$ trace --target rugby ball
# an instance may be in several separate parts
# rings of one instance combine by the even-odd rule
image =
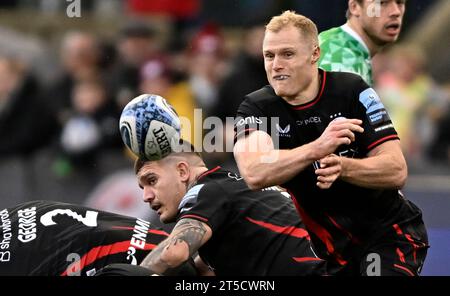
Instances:
[[[181,125],[180,120],[174,108],[162,96],[151,94],[142,94],[129,102],[124,108],[120,117],[119,125],[121,137],[124,143],[136,156],[145,158],[149,160],[159,160],[171,153],[179,142]]]

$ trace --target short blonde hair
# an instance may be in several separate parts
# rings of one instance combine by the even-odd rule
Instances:
[[[318,30],[314,22],[308,18],[302,15],[298,14],[293,11],[287,10],[289,11],[285,11],[280,15],[274,16],[266,26],[266,31],[278,32],[287,26],[292,25],[297,28],[304,38],[308,39],[314,45],[318,45]]]

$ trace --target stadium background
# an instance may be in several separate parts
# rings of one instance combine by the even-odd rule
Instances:
[[[201,107],[205,116],[234,116],[233,110],[244,94],[266,83],[262,63],[258,56],[261,39],[262,25],[270,16],[290,8],[309,17],[317,24],[319,31],[344,23],[347,1],[341,0],[122,0],[63,1],[59,0],[1,0],[0,8],[0,209],[27,200],[44,199],[86,204],[108,210],[154,220],[147,206],[143,204],[131,169],[133,160],[122,147],[117,129],[118,115],[124,103],[139,93],[148,92],[163,94],[181,113]],[[450,0],[408,0],[403,31],[397,46],[389,47],[374,59],[375,87],[380,93],[399,131],[408,161],[410,175],[405,190],[406,196],[422,208],[432,245],[422,275],[450,275],[450,34]],[[230,153],[213,153],[206,155],[209,165],[225,163],[228,168],[235,168]]]

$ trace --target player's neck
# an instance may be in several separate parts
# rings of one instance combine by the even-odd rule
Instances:
[[[357,20],[354,18],[350,18],[347,22],[348,27],[356,33],[364,43],[364,45],[368,48],[370,56],[371,58],[381,50],[382,46],[376,44],[367,34],[360,25],[357,24]]]
[[[198,178],[204,173],[208,171],[208,168],[204,166],[197,166],[192,168],[191,176],[190,181],[189,179],[187,191],[197,184]]]
[[[319,92],[321,81],[321,76],[318,70],[318,68],[315,68],[316,73],[313,77],[310,83],[305,89],[305,90],[299,93],[296,97],[292,98],[284,98],[288,103],[295,106],[296,105],[302,105],[314,100],[317,96]]]

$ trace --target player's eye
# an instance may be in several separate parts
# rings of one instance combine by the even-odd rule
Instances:
[[[264,56],[266,59],[273,59],[274,55],[270,53],[265,53]]]
[[[284,56],[288,58],[292,57],[293,55],[294,57],[294,53],[290,51],[288,51],[284,53]]]
[[[154,186],[156,184],[157,180],[157,178],[153,177],[148,177],[146,181],[147,185],[152,186]]]

